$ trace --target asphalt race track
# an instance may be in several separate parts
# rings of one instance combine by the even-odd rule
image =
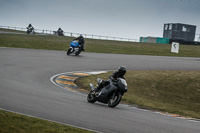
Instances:
[[[178,118],[146,110],[140,109],[130,106],[121,104],[114,108],[110,108],[103,104],[98,103],[92,104],[87,102],[86,95],[82,95],[59,87],[53,84],[49,79],[56,74],[74,71],[90,71],[113,70],[117,69],[121,65],[126,66],[128,70],[200,70],[200,58],[168,57],[129,55],[116,54],[83,53],[79,56],[67,56],[65,51],[43,50],[8,48],[0,48],[0,108],[6,110],[20,113],[66,124],[88,129],[99,132],[106,132],[117,133],[115,132],[127,133],[200,133],[200,121],[191,119]]]

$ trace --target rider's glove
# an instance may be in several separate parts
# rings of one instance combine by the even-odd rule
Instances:
[[[112,82],[116,82],[116,81],[111,75],[110,79]]]

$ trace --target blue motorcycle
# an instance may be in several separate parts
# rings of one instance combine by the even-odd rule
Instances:
[[[71,41],[70,44],[70,46],[67,52],[67,55],[73,54],[78,55],[81,53],[81,45],[76,41]]]

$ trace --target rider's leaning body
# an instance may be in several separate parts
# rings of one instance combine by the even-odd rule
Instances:
[[[125,79],[124,75],[126,74],[126,67],[122,66],[120,67],[119,67],[117,71],[116,71],[111,75],[109,77],[110,80],[115,81],[119,78],[121,78]],[[99,84],[100,85],[95,88],[95,92],[97,92],[103,88],[103,87],[107,86],[110,82],[109,80],[101,80],[103,81]]]

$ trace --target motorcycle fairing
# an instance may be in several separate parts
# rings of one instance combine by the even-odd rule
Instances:
[[[79,45],[80,44],[76,41],[71,41],[70,44],[71,47],[78,47]]]
[[[97,98],[98,101],[104,103],[108,103],[109,97],[117,90],[117,86],[113,85],[114,84],[110,84],[106,86],[107,87],[102,88],[100,92],[98,97]]]

